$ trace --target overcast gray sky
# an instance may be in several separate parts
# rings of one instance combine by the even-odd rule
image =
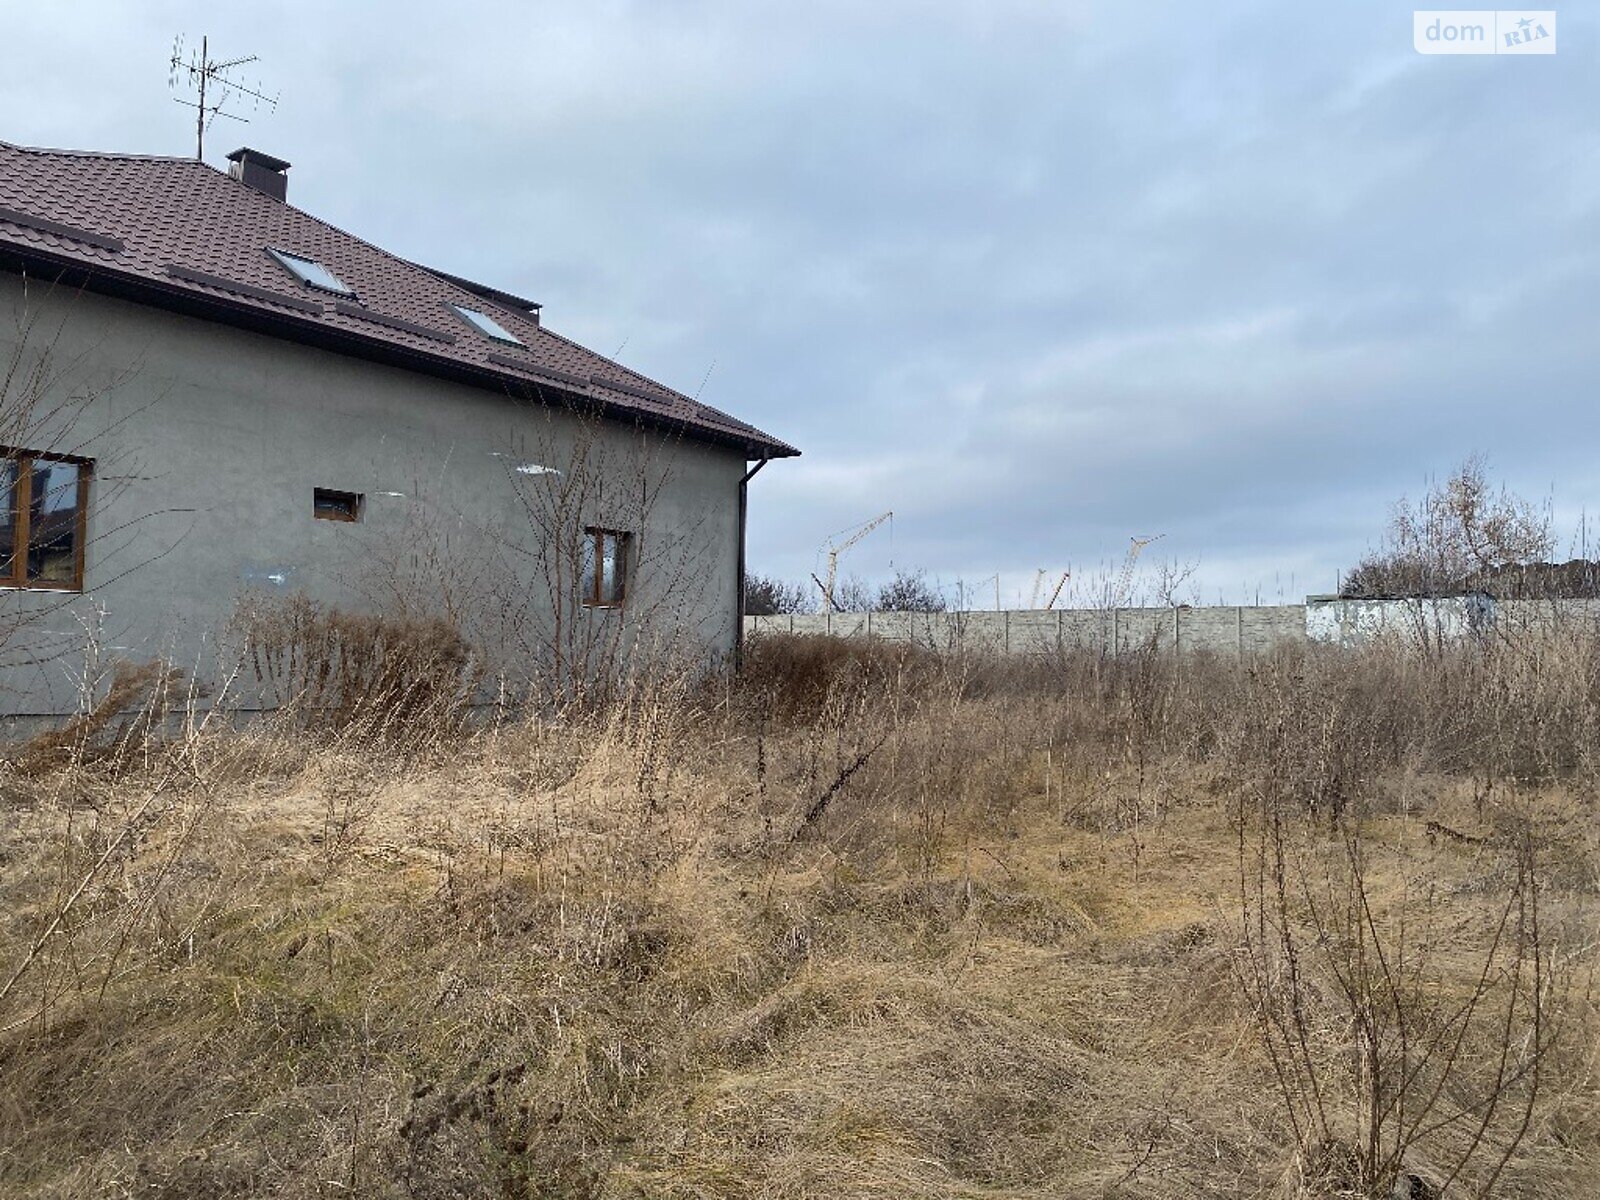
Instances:
[[[843,567],[879,579],[901,566],[970,586],[999,571],[1013,605],[1040,568],[1072,569],[1083,587],[1138,535],[1165,534],[1146,554],[1195,563],[1201,600],[1274,600],[1327,589],[1379,534],[1390,502],[1480,449],[1515,490],[1552,501],[1565,540],[1581,512],[1600,509],[1600,82],[1592,8],[1560,9],[1556,56],[1420,56],[1412,47],[1412,8],[1386,2],[1210,3],[660,0],[649,3],[24,3],[8,3],[0,139],[31,145],[191,154],[193,122],[168,91],[166,62],[175,34],[260,61],[242,74],[282,93],[276,111],[213,126],[207,160],[247,143],[292,161],[290,201],[388,249],[543,301],[549,326],[687,392],[797,444],[805,457],[769,466],[752,490],[752,568],[803,580],[828,535],[891,508],[897,517],[850,552]]]

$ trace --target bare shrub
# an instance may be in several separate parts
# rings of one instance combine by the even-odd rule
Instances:
[[[883,699],[893,690],[915,687],[914,679],[926,680],[943,670],[938,656],[909,644],[878,641],[769,633],[750,639],[740,673],[742,693],[759,699],[769,716],[782,721],[803,723],[815,720],[830,700],[844,690]]]
[[[1540,928],[1539,889],[1531,840],[1524,829],[1509,838],[1504,886],[1487,899],[1486,935],[1463,946],[1466,930],[1443,928],[1442,904],[1415,846],[1377,844],[1355,819],[1340,819],[1331,838],[1310,832],[1302,811],[1263,797],[1239,825],[1240,984],[1257,1016],[1260,1034],[1296,1141],[1300,1195],[1439,1196],[1458,1183],[1488,1196],[1530,1129],[1540,1096],[1541,1070],[1556,1038],[1551,954]],[[1461,956],[1475,964],[1462,980]]]
[[[805,613],[811,611],[810,597],[804,585],[758,574],[752,573],[746,576],[744,584],[745,614],[753,616],[764,616]]]
[[[482,659],[443,618],[399,619],[326,608],[300,593],[282,602],[246,601],[235,616],[244,656],[268,702],[310,725],[339,730],[359,723],[377,733],[399,733],[456,725],[474,698],[483,673]]]
[[[24,742],[10,758],[12,767],[22,775],[37,775],[71,764],[126,754],[139,743],[161,735],[161,727],[176,698],[174,691],[184,672],[160,661],[138,664],[118,660],[111,665],[111,682],[100,699],[91,699],[88,710],[65,721],[60,727],[44,731]]]

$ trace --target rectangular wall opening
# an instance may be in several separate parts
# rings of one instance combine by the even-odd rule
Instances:
[[[314,488],[313,516],[319,519],[348,522],[355,522],[361,519],[364,498],[362,494],[323,488]]]

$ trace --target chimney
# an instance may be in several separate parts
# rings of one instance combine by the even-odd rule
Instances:
[[[231,163],[229,173],[231,177],[258,191],[279,201],[286,201],[288,162],[249,148],[239,148],[227,156]]]

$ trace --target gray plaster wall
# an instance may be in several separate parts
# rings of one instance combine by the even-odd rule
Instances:
[[[605,641],[631,635],[713,656],[730,651],[737,632],[737,491],[744,464],[741,453],[572,415],[529,398],[498,394],[129,303],[40,285],[0,273],[0,362],[47,363],[48,392],[28,431],[8,435],[28,449],[68,451],[96,459],[83,595],[0,590],[0,713],[67,713],[78,703],[87,629],[105,654],[213,671],[239,600],[281,598],[300,590],[319,602],[354,608],[447,612],[492,651],[529,669],[558,614],[567,640]],[[628,603],[620,610],[582,609],[569,566],[552,542],[585,523],[634,534]],[[319,486],[364,494],[364,519],[354,524],[314,519],[311,493]],[[523,473],[533,465],[563,472]]]

